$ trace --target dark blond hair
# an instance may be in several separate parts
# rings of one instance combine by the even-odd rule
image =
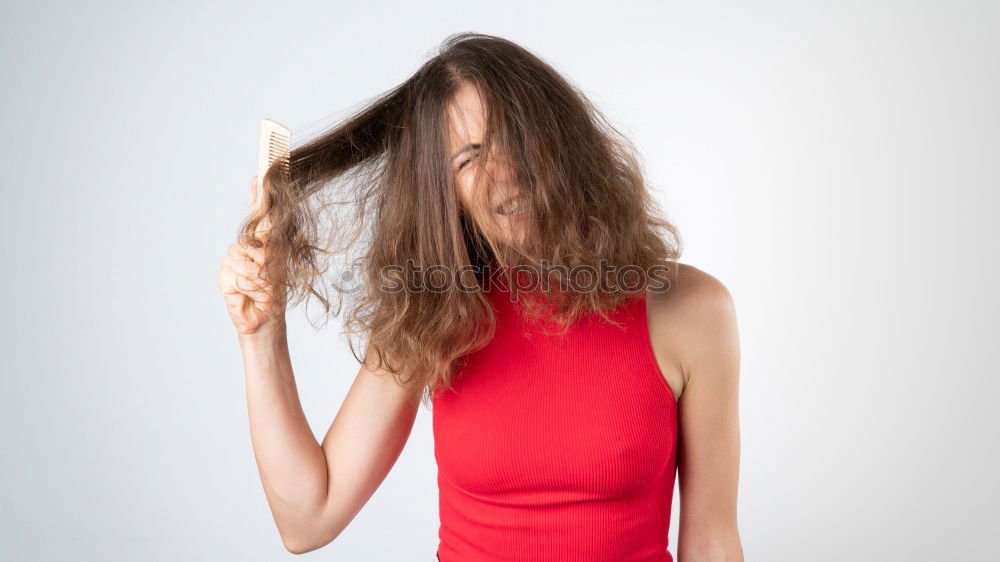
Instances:
[[[546,264],[559,285],[556,321],[565,328],[582,314],[607,312],[648,285],[653,267],[674,273],[681,246],[675,227],[663,217],[647,188],[640,161],[632,144],[602,116],[583,93],[533,53],[503,38],[473,33],[449,35],[434,55],[403,83],[367,102],[362,109],[291,151],[289,173],[274,165],[263,178],[267,189],[262,211],[249,216],[240,227],[240,239],[258,248],[262,243],[253,233],[265,215],[272,222],[267,263],[262,266],[262,278],[287,290],[289,305],[315,295],[329,315],[332,305],[326,293],[323,256],[343,255],[360,248],[352,263],[357,278],[331,280],[340,298],[350,301],[344,327],[350,333],[366,335],[370,355],[418,397],[449,385],[464,356],[486,345],[493,335],[494,317],[481,290],[466,290],[484,282],[487,265],[524,266],[540,272]],[[474,85],[484,103],[485,119],[480,159],[499,153],[510,164],[512,177],[528,193],[529,233],[522,247],[488,239],[460,206],[448,153],[448,106],[462,84]],[[638,274],[630,290],[605,285],[589,291],[566,286],[566,271],[581,267],[629,269]],[[454,282],[438,290],[384,291],[387,276],[418,287],[439,286],[442,270],[461,277],[464,289]],[[332,203],[348,213],[330,212],[330,196],[338,192],[348,195]],[[529,315],[542,309],[526,299]],[[320,223],[329,217],[329,233]],[[482,165],[475,173],[480,182]]]

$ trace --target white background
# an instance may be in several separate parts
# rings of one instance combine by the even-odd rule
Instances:
[[[740,529],[747,561],[992,560],[998,507],[998,251],[995,217],[1000,185],[1000,8],[993,2],[640,2],[535,2],[268,2],[4,2],[0,10],[0,236],[3,252],[0,374],[0,558],[7,560],[273,560],[287,558],[265,500],[250,446],[241,356],[216,283],[219,264],[249,206],[249,180],[255,172],[259,119],[270,116],[298,130],[348,110],[409,77],[447,34],[469,30],[504,36],[535,52],[580,86],[641,151],[652,188],[685,236],[684,260],[720,278],[736,299],[742,336]],[[407,447],[383,485],[339,539],[309,556],[321,560],[431,560],[438,541],[437,494],[430,411],[422,408]],[[319,439],[327,429],[358,369],[336,324],[316,332],[301,308],[289,313],[291,350],[303,406]],[[670,547],[676,553],[677,504]]]

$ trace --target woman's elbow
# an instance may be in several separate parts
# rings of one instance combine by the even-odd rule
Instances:
[[[332,542],[334,538],[318,537],[309,537],[300,535],[282,534],[281,536],[282,542],[286,550],[293,554],[305,554],[321,548]]]

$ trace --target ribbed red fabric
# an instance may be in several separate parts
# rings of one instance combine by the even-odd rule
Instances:
[[[644,296],[630,300],[611,313],[619,328],[594,315],[580,319],[564,336],[543,334],[539,325],[526,322],[521,313],[522,302],[513,300],[507,287],[490,286],[485,292],[497,315],[497,332],[489,345],[470,356],[468,364],[458,374],[451,390],[437,393],[432,400],[434,445],[438,471],[440,528],[437,556],[443,562],[514,561],[549,562],[673,562],[667,547],[675,476],[678,428],[677,403],[656,362],[649,340]]]

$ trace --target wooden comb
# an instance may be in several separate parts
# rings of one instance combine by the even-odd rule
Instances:
[[[257,192],[253,210],[254,213],[260,213],[266,199],[266,188],[264,179],[267,172],[276,161],[280,161],[283,170],[287,177],[289,173],[290,130],[283,125],[272,120],[264,118],[261,122],[259,148],[257,184]],[[257,228],[256,234],[260,235],[270,230],[271,226],[269,219],[266,215]]]

